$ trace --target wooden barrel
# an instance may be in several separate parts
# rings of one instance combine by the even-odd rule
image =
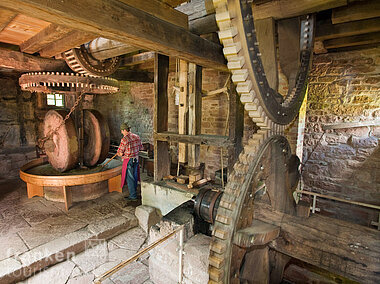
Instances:
[[[66,120],[66,121],[52,136],[45,144],[45,148],[49,161],[53,168],[61,172],[71,169],[78,163],[79,153],[79,149],[77,135],[74,123],[71,117]],[[64,110],[50,110],[45,114],[44,125],[44,135],[47,136],[50,132],[55,130],[63,121],[68,112]]]

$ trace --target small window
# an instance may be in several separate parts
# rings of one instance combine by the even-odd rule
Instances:
[[[47,105],[51,106],[64,107],[64,98],[63,94],[59,94],[51,93],[52,94],[47,94]]]

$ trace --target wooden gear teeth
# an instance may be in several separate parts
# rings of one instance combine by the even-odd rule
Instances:
[[[101,77],[80,75],[82,76],[74,76],[74,74],[54,72],[40,73],[31,72],[31,73],[24,74],[20,77],[19,82],[22,90],[26,91],[48,93],[54,92],[61,93],[72,93],[85,92],[95,94],[107,94],[119,92],[119,85],[117,80]]]

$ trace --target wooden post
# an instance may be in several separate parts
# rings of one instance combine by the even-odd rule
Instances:
[[[234,165],[239,155],[243,148],[242,144],[242,140],[244,127],[244,107],[240,100],[240,99],[235,89],[233,82],[231,81],[229,85],[229,95],[230,99],[228,103],[229,103],[230,109],[228,131],[229,140],[234,141],[234,146],[228,149],[228,156],[227,173],[231,173]]]
[[[168,93],[167,89],[168,85],[169,61],[169,57],[161,54],[155,54],[155,62],[154,69],[155,67],[154,84],[154,132],[156,133],[163,132],[168,130]],[[170,162],[169,145],[167,141],[159,141],[155,139],[154,142],[154,180],[157,181],[170,174]]]
[[[188,64],[186,61],[180,60],[179,69],[179,83],[180,87],[179,102],[178,125],[178,134],[187,134],[188,127],[188,68]],[[178,161],[181,163],[187,163],[187,145],[183,143],[178,143]]]
[[[122,192],[121,183],[121,175],[118,175],[114,177],[109,179],[108,182],[108,188],[109,192],[117,191],[118,192]]]
[[[193,63],[189,63],[189,80],[188,84],[189,94],[189,135],[197,135],[201,134],[202,103],[202,91],[201,93],[202,85],[202,67],[197,65]],[[199,157],[200,151],[200,145],[194,145],[190,144],[188,147],[188,163],[189,167],[194,168],[198,168],[200,165]]]
[[[64,198],[65,206],[66,211],[68,211],[72,204],[72,194],[71,189],[66,187],[67,186],[62,186]]]
[[[38,196],[43,197],[44,195],[44,191],[43,186],[35,185],[36,184],[27,183],[27,192],[28,198],[33,198],[31,197]]]

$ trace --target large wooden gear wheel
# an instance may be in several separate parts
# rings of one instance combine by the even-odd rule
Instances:
[[[272,28],[265,31],[259,29],[260,23],[254,21],[252,9],[252,1],[246,0],[213,0],[216,11],[216,19],[220,30],[219,37],[224,47],[223,51],[228,61],[228,67],[232,73],[232,79],[237,85],[237,91],[241,96],[241,100],[253,121],[264,130],[273,128],[273,123],[285,125],[291,122],[297,114],[305,93],[307,77],[312,55],[314,23],[314,18],[309,15],[285,21],[271,22],[266,22],[261,26],[265,27],[272,26]],[[278,64],[289,81],[288,94],[284,97],[278,93]],[[279,57],[279,64],[276,62]]]
[[[110,58],[103,60],[98,60],[89,53],[83,44],[80,48],[76,48],[68,50],[64,53],[64,57],[66,62],[73,71],[82,74],[86,75],[103,76],[108,76],[112,74],[117,70],[121,63],[121,59],[119,56]]]
[[[260,141],[257,135],[250,140],[250,144],[255,146],[250,150],[248,144],[244,150],[249,151],[251,155],[241,155],[234,167],[234,171],[230,174],[228,183],[219,205],[212,234],[209,262],[209,271],[210,283],[265,283],[260,279],[261,269],[269,269],[269,259],[259,267],[252,265],[254,258],[260,258],[249,245],[242,246],[237,240],[239,232],[256,224],[253,218],[254,205],[257,200],[268,202],[273,209],[293,215],[295,211],[295,203],[290,189],[291,185],[291,175],[292,169],[288,169],[292,158],[290,147],[285,137],[279,135],[275,135]]]
[[[52,72],[33,72],[31,73],[24,74],[20,77],[19,82],[21,89],[25,91],[49,93],[54,92],[65,94],[69,94],[83,92],[95,94],[107,94],[119,92],[119,84],[117,80],[110,78],[102,77],[86,76],[81,74]]]
[[[60,124],[59,128],[48,141],[46,141],[44,146],[50,163],[52,167],[61,172],[63,172],[72,168],[78,163],[79,151],[78,140],[73,118],[68,118],[63,125],[61,125],[68,112],[63,110],[50,110],[45,114],[44,125],[44,135],[47,136],[52,131],[56,130]]]

